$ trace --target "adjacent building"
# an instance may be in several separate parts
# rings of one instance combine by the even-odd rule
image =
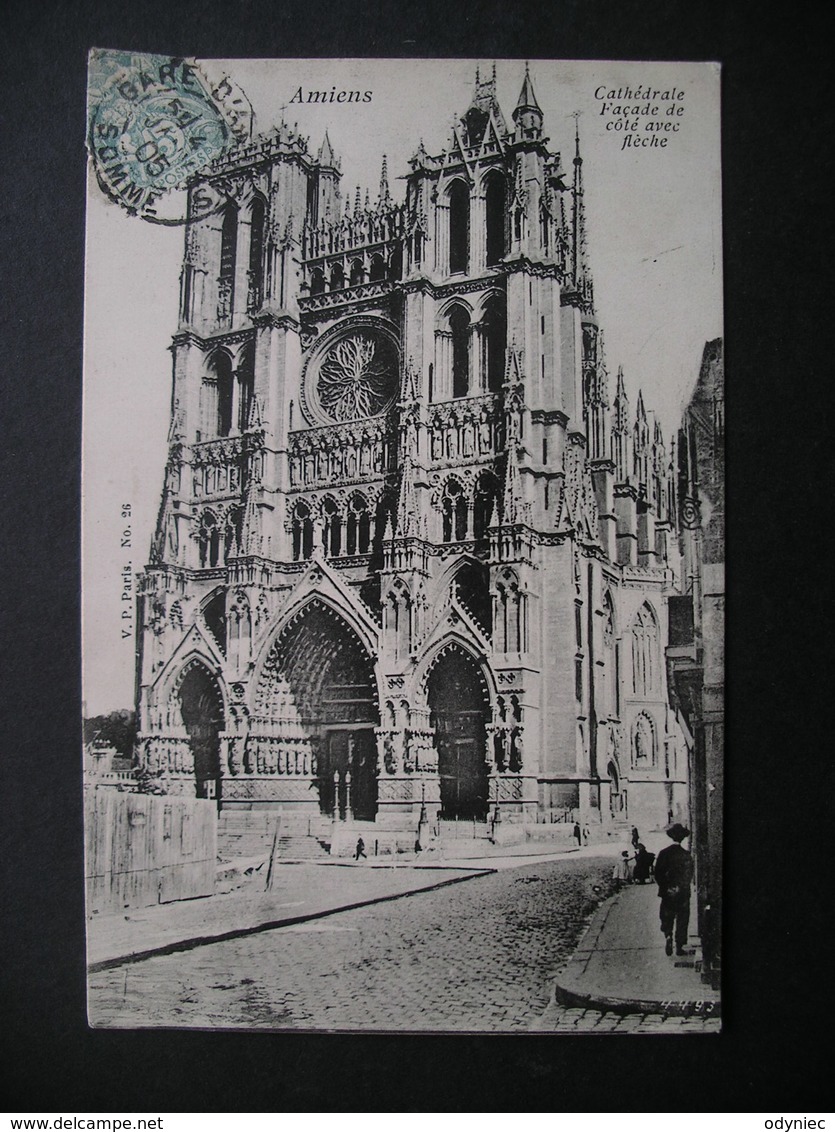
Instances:
[[[722,338],[706,343],[696,387],[684,414],[677,445],[679,519],[682,556],[682,595],[670,597],[670,635],[667,655],[672,701],[679,710],[690,750],[691,806],[693,835],[692,844],[697,858],[697,902],[699,933],[702,940],[705,976],[718,988],[721,969],[722,856],[724,731],[724,552],[725,534],[724,495],[724,366]]]

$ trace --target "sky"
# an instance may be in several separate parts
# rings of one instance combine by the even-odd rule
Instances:
[[[622,364],[633,408],[640,387],[647,407],[656,412],[667,437],[675,429],[696,380],[704,342],[722,335],[722,277],[719,70],[715,64],[530,60],[530,72],[551,149],[559,150],[569,171],[574,147],[574,113],[579,113],[590,262],[613,394],[616,369]],[[134,575],[145,564],[156,518],[166,456],[171,386],[171,339],[176,330],[183,230],[132,217],[103,195],[90,172],[87,199],[83,445],[83,633],[85,710],[90,715],[132,706],[134,673],[133,596],[124,601],[123,574]],[[266,132],[283,117],[300,128],[315,155],[326,131],[342,162],[342,193],[368,188],[376,197],[383,153],[387,158],[392,195],[401,200],[406,190],[401,177],[420,140],[433,155],[445,148],[453,123],[470,106],[476,67],[489,74],[493,60],[242,60],[200,61],[210,76],[228,73],[253,105],[256,132]],[[638,87],[685,91],[666,147],[623,148],[623,133],[610,128],[618,118],[611,108],[625,101],[599,96]],[[497,60],[497,95],[508,125],[524,79],[524,60]],[[331,90],[371,90],[371,102],[316,105],[290,101],[299,89]],[[658,101],[662,120],[671,103]]]

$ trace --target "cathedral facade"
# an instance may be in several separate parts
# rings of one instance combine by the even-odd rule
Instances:
[[[687,755],[668,701],[664,658],[668,597],[675,585],[674,483],[661,432],[641,400],[631,409],[620,373],[611,398],[593,292],[583,204],[583,163],[576,137],[567,160],[550,147],[529,72],[509,123],[498,104],[494,74],[476,80],[474,96],[443,153],[431,155],[421,143],[404,172],[405,199],[393,199],[384,159],[376,197],[342,195],[340,162],[326,134],[316,156],[286,123],[218,159],[192,184],[174,358],[169,453],[152,557],[140,580],[137,685],[140,770],[165,791],[217,798],[220,810],[282,808],[282,814],[408,830],[424,814],[514,828],[568,820],[611,829],[624,821],[650,827],[687,814]]]

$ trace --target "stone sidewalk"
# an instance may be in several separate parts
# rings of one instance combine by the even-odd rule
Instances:
[[[239,888],[212,896],[127,910],[123,913],[95,915],[87,919],[87,968],[94,971],[248,935],[312,920],[319,917],[454,884],[493,872],[494,868],[440,863],[429,865],[400,865],[324,861],[313,863],[283,863],[278,866],[271,891],[265,891],[265,881],[257,874]]]
[[[538,1031],[553,1029],[564,1020],[566,1008],[595,1011],[616,1015],[642,1015],[655,1018],[680,1018],[716,1022],[715,1033],[719,1030],[721,1011],[720,995],[701,980],[698,968],[700,961],[699,941],[691,929],[689,954],[681,957],[666,955],[664,938],[659,928],[657,887],[653,884],[626,886],[598,908],[572,957],[557,976],[553,1001],[535,1027]]]
[[[350,859],[284,860],[279,863],[272,891],[266,892],[262,870],[234,889],[210,896],[89,917],[87,923],[87,963],[93,971],[273,929],[459,882],[499,870],[577,854],[577,849],[539,846],[492,847],[462,843],[446,846],[444,852],[369,859],[357,862]],[[597,850],[587,849],[583,852],[597,855],[611,853],[609,846]]]

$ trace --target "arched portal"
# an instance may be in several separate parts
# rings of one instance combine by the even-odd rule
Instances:
[[[179,685],[178,694],[182,720],[188,735],[193,755],[197,798],[220,798],[220,747],[219,734],[224,728],[224,714],[222,694],[216,679],[203,664],[193,663]]]
[[[485,819],[488,807],[489,779],[486,758],[486,723],[489,713],[489,703],[483,679],[473,659],[463,650],[455,648],[443,655],[432,669],[427,684],[430,724],[435,734],[435,744],[438,751],[442,818]]]
[[[314,598],[282,631],[271,648],[257,687],[254,725],[302,744],[317,755],[317,781],[321,812],[344,818],[353,817],[359,820],[375,820],[377,804],[376,741],[374,729],[380,722],[373,661],[350,625],[326,603]]]

